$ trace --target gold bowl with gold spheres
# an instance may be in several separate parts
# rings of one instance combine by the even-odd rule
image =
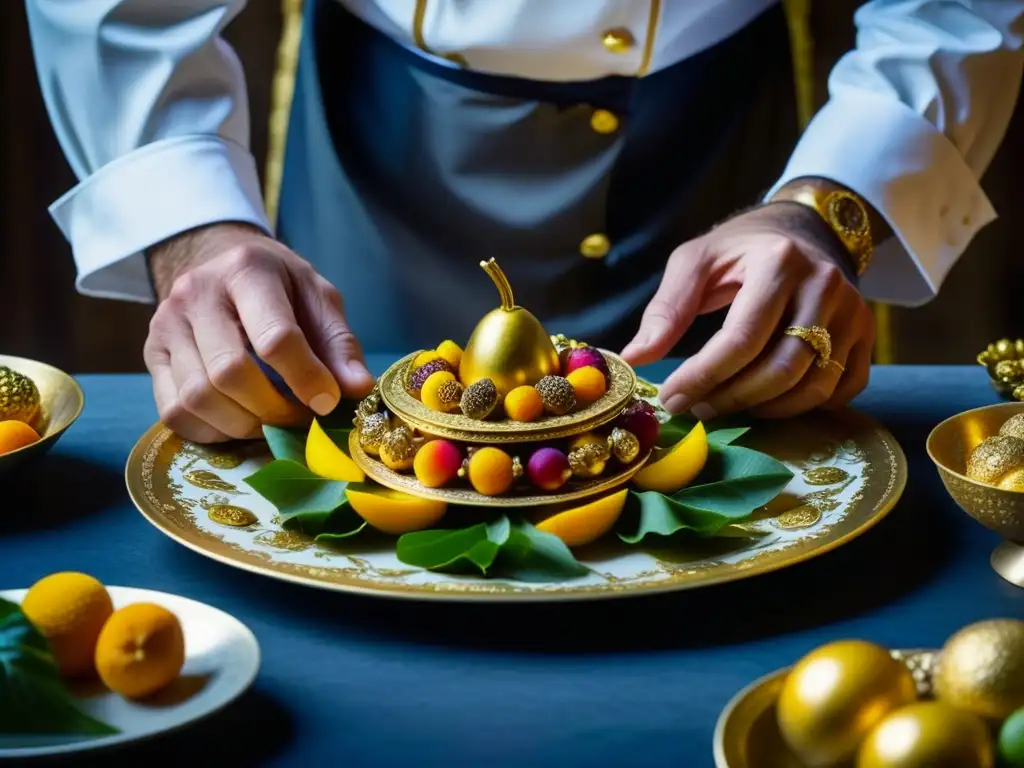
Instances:
[[[26,446],[0,455],[0,476],[7,474],[46,453],[79,417],[84,407],[85,399],[82,389],[72,376],[48,364],[20,357],[0,355],[0,369],[7,369],[28,378],[38,392],[38,407],[26,421],[30,424],[41,437],[38,441]],[[0,412],[0,419],[5,417]]]
[[[1024,413],[1024,402],[1008,402],[982,407],[957,414],[943,421],[932,430],[926,442],[927,453],[936,466],[945,487],[956,503],[971,517],[1004,539],[992,553],[991,564],[1000,576],[1019,587],[1024,587],[1024,489],[1013,490],[973,479],[967,475],[967,464],[973,450],[988,438],[999,435],[1001,427],[1013,416]]]

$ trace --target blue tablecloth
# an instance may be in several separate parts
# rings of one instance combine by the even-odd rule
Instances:
[[[132,444],[156,418],[147,377],[137,376],[81,376],[87,399],[86,412],[43,463],[3,489],[0,511],[0,586],[23,587],[51,571],[71,569],[92,573],[106,583],[167,591],[210,603],[247,622],[261,643],[264,664],[253,689],[231,708],[182,732],[123,751],[136,764],[228,765],[347,766],[710,766],[712,730],[720,710],[740,687],[826,641],[856,636],[896,647],[938,646],[962,624],[994,616],[1024,616],[1024,592],[999,579],[987,561],[999,539],[963,514],[947,496],[923,449],[927,433],[941,418],[995,400],[979,368],[888,367],[875,370],[871,386],[856,404],[892,429],[908,456],[911,481],[890,517],[862,537],[831,553],[772,575],[723,586],[662,597],[581,604],[492,606],[424,604],[339,595],[278,582],[215,563],[176,544],[151,527],[131,505],[124,488],[123,467]],[[655,365],[646,373],[657,381],[669,368]],[[370,360],[378,373],[388,360]]]

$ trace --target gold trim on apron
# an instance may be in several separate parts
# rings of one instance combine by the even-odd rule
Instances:
[[[642,58],[637,74],[638,77],[642,77],[648,73],[652,60],[655,40],[660,14],[661,0],[651,0],[650,8]]]

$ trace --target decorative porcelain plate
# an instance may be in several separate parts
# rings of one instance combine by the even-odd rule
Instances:
[[[786,667],[758,679],[742,690],[726,705],[719,718],[714,735],[714,755],[716,768],[800,768],[804,766],[786,745],[777,725],[776,705],[788,671]],[[931,679],[937,652],[932,650],[892,650],[892,655],[906,664],[914,677],[920,698],[931,696]]]
[[[243,482],[271,457],[262,441],[227,447],[203,447],[186,443],[160,424],[153,426],[137,443],[127,462],[126,477],[129,493],[144,516],[163,533],[195,551],[226,564],[272,577],[326,589],[404,598],[454,600],[570,600],[646,594],[694,588],[762,574],[811,558],[841,545],[874,525],[895,505],[906,483],[906,459],[892,435],[871,419],[851,410],[757,424],[744,438],[745,445],[772,455],[793,470],[794,478],[780,496],[735,530],[736,538],[694,539],[679,548],[646,551],[622,546],[612,539],[574,553],[592,572],[582,578],[554,583],[524,583],[429,572],[408,566],[397,560],[392,540],[372,545],[358,538],[336,545],[317,545],[310,537],[281,530],[274,507]]]
[[[81,709],[89,715],[120,730],[114,735],[90,738],[78,736],[0,736],[0,761],[86,752],[122,745],[168,732],[215,713],[232,702],[252,684],[260,665],[260,651],[253,633],[235,618],[211,606],[179,596],[149,590],[114,586],[107,588],[116,609],[137,602],[153,602],[173,612],[181,622],[185,638],[186,662],[178,680],[143,703],[132,702],[106,690],[99,683],[71,689]],[[20,604],[27,589],[0,591],[0,597]]]

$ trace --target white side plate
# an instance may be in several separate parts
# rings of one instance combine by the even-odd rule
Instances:
[[[119,730],[117,734],[95,738],[75,736],[13,736],[0,734],[0,759],[38,757],[96,750],[141,740],[173,730],[212,714],[232,702],[252,684],[260,665],[259,646],[253,633],[237,619],[211,606],[171,594],[127,587],[107,587],[116,609],[137,602],[156,603],[175,613],[183,626],[186,648],[186,660],[180,679],[145,703],[132,702],[106,690],[98,683],[72,687],[83,711]],[[20,604],[27,589],[0,591],[0,597]]]

